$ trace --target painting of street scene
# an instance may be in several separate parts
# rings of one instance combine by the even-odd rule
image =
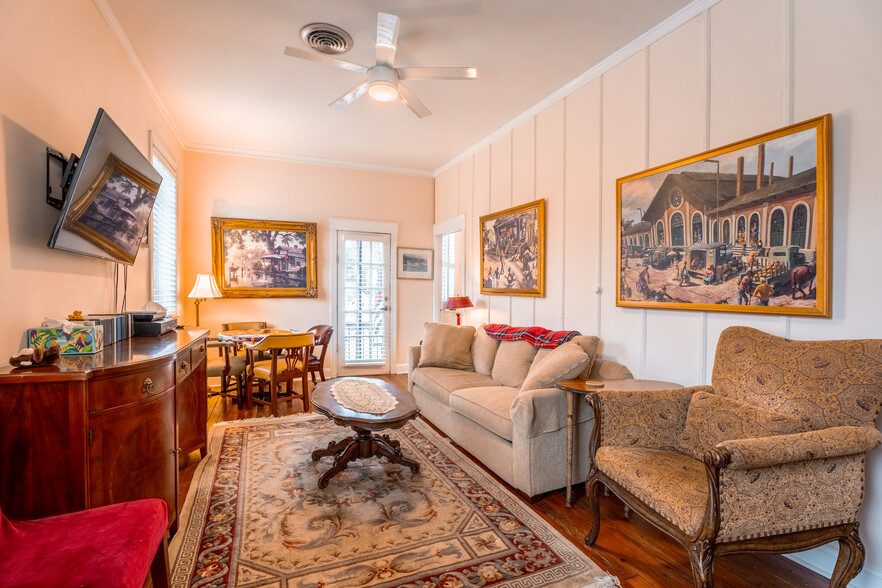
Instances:
[[[624,306],[824,316],[829,316],[828,223],[829,198],[830,116],[825,116],[617,180],[619,248],[617,305]]]
[[[497,294],[542,297],[544,293],[544,198],[529,203],[488,215],[480,217],[482,294]]]
[[[315,223],[301,223],[212,218],[213,233],[213,259],[215,276],[225,296],[238,297],[304,296],[311,297],[317,295],[315,283]]]
[[[147,230],[148,223],[157,195],[160,184],[149,179],[110,154],[97,178],[78,201],[74,203],[65,225],[66,229],[81,236],[123,263],[132,264]]]

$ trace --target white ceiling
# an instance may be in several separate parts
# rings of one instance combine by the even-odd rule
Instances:
[[[431,172],[499,129],[685,6],[690,0],[113,0],[96,0],[130,44],[187,148],[236,153],[247,153]],[[300,29],[308,23],[325,22],[341,27],[354,38],[354,48],[341,58],[368,66],[373,65],[378,10],[395,14],[401,18],[396,66],[477,66],[477,81],[415,80],[406,84],[433,113],[420,120],[399,102],[380,104],[365,96],[340,110],[327,105],[362,80],[363,74],[284,56],[285,45],[305,48],[299,37]]]

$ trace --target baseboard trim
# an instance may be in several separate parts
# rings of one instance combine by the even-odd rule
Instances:
[[[392,373],[399,374],[406,374],[408,371],[408,366],[405,362],[404,364],[398,364],[394,366],[394,372]]]
[[[827,578],[831,578],[838,555],[838,543],[829,543],[818,548],[808,551],[784,555],[789,559]],[[882,569],[865,564],[862,571],[848,584],[848,588],[874,588],[882,585]]]

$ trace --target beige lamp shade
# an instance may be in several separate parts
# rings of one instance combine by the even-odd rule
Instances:
[[[213,274],[198,274],[193,288],[187,298],[205,299],[212,298],[222,298],[223,296]]]
[[[196,321],[196,326],[200,326],[199,315],[199,304],[206,299],[211,298],[222,298],[223,294],[220,290],[213,274],[197,274],[196,282],[188,297],[195,299]]]

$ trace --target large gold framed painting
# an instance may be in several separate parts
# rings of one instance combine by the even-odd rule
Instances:
[[[212,263],[213,273],[224,296],[230,298],[317,297],[316,242],[317,223],[222,218],[212,217]]]
[[[545,200],[540,199],[528,203],[480,217],[481,256],[480,260],[481,284],[480,294],[499,294],[511,296],[544,297],[545,240],[544,230]]]
[[[831,115],[826,115],[618,179],[617,183],[618,277],[617,306],[804,316],[831,317],[830,261],[831,143]]]

